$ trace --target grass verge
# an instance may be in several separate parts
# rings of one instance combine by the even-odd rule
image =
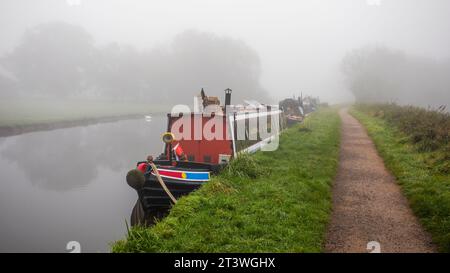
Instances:
[[[423,225],[431,234],[434,242],[438,245],[440,251],[445,252],[450,252],[450,176],[448,172],[448,160],[445,162],[439,162],[443,158],[448,158],[449,155],[445,148],[439,149],[423,149],[423,143],[417,143],[414,141],[415,137],[404,132],[398,127],[384,119],[373,115],[367,108],[355,108],[351,109],[350,113],[355,117],[364,125],[375,144],[387,167],[396,178],[409,202],[412,209]]]
[[[340,135],[340,120],[335,109],[324,109],[308,117],[303,125],[290,128],[281,134],[279,148],[273,152],[258,152],[253,155],[244,155],[235,160],[221,173],[197,191],[180,199],[165,219],[150,228],[139,227],[131,229],[124,240],[115,242],[112,246],[112,252],[320,252],[323,247],[324,236],[328,222],[331,209],[331,184],[337,170]]]

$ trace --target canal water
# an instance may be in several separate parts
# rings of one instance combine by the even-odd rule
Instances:
[[[135,166],[136,161],[145,159],[148,154],[158,155],[162,152],[163,144],[160,137],[166,128],[166,116],[153,116],[151,121],[143,119],[129,120],[41,132],[28,133],[16,136],[0,138],[0,252],[69,252],[65,247],[70,240],[80,242],[81,252],[109,252],[111,243],[126,236],[126,224],[129,220],[132,208],[137,199],[137,193],[127,185],[125,179],[127,171]]]

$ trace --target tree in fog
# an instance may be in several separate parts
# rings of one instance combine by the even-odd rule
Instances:
[[[145,72],[145,64],[146,60],[142,52],[138,52],[134,47],[121,45],[113,43],[108,45],[100,47],[96,51],[94,71],[90,72],[88,82],[91,83],[92,90],[88,90],[88,94],[96,91],[99,96],[120,99],[129,99],[133,100],[145,98],[151,91],[148,85],[148,77]]]
[[[86,77],[85,75],[90,72],[92,64],[92,58],[95,53],[95,49],[93,45],[93,39],[83,28],[76,26],[60,22],[54,22],[40,25],[27,30],[24,35],[20,44],[9,54],[4,57],[1,61],[5,68],[12,73],[17,78],[20,90],[26,95],[42,95],[56,97],[64,97],[70,94],[75,94],[87,88]]]
[[[115,43],[97,46],[87,31],[80,27],[60,22],[39,25],[26,31],[19,45],[10,53],[0,59],[0,64],[17,79],[17,87],[23,97],[37,96],[65,98],[69,97],[112,98],[117,99],[146,100],[153,104],[164,103],[192,103],[192,97],[198,94],[202,87],[208,94],[223,97],[223,90],[231,87],[234,91],[234,103],[244,99],[257,99],[267,103],[267,94],[260,84],[260,63],[258,55],[241,41],[194,31],[186,31],[176,37],[169,46],[139,51],[130,46]]]
[[[260,62],[258,54],[241,41],[228,38],[219,37],[212,34],[198,32],[190,30],[180,34],[173,41],[166,58],[167,62],[154,62],[161,64],[153,69],[161,69],[167,74],[162,78],[164,81],[158,83],[158,79],[152,79],[153,83],[157,83],[158,87],[165,89],[178,95],[182,100],[192,99],[192,95],[198,93],[200,88],[204,87],[207,94],[218,96],[222,99],[224,89],[229,88],[234,89],[233,98],[233,102],[240,102],[244,99],[256,99],[262,102],[267,102],[268,96],[266,92],[260,85]],[[156,55],[151,58],[157,58]],[[158,55],[160,53],[152,53]]]
[[[10,78],[5,75],[2,75],[0,70],[0,98],[9,97],[15,97],[17,96],[16,83],[13,79]]]
[[[348,87],[355,97],[356,101],[361,102],[395,102],[403,104],[411,104],[423,106],[431,106],[448,105],[450,102],[450,61],[439,62],[423,57],[405,54],[405,53],[382,47],[365,47],[353,51],[347,54],[342,61],[342,68],[346,81]]]

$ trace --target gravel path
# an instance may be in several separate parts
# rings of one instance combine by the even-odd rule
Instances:
[[[342,121],[342,133],[339,170],[333,186],[333,211],[327,235],[325,248],[326,252],[368,252],[367,247],[368,242],[373,241],[379,242],[382,252],[434,252],[435,248],[430,237],[423,229],[413,214],[395,179],[386,169],[382,160],[378,154],[373,143],[360,123],[348,113],[346,108],[340,111]]]

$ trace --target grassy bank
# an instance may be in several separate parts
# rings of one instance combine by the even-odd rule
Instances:
[[[448,139],[449,130],[444,128],[450,123],[448,114],[428,111],[412,107],[401,107],[394,105],[360,105],[352,109],[351,113],[366,127],[386,165],[397,179],[415,214],[430,233],[441,251],[450,252],[450,176],[449,172],[450,154]]]
[[[181,198],[166,218],[151,228],[134,228],[129,231],[126,239],[113,243],[112,252],[321,252],[331,206],[331,184],[337,169],[340,134],[340,120],[334,108],[316,112],[308,118],[303,126],[297,126],[287,130],[281,135],[279,148],[273,152],[259,152],[253,155],[245,155],[235,160],[219,175],[200,189],[186,197]]]
[[[0,100],[0,127],[8,127],[27,126],[37,124],[43,124],[67,121],[73,121],[109,117],[116,117],[132,115],[142,115],[161,112],[165,112],[171,108],[164,106],[154,106],[139,102],[129,102],[89,100],[78,100],[74,99],[70,100],[41,99],[25,100],[17,100]]]

